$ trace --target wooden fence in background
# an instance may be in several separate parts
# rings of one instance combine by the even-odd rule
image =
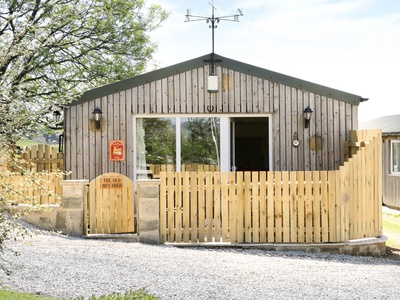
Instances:
[[[58,153],[58,148],[53,146],[40,144],[33,146],[24,148],[22,153],[21,158],[27,162],[32,170],[39,172],[45,171],[52,172],[59,170],[60,171],[64,171],[64,158],[63,153]]]
[[[54,204],[61,203],[60,194],[61,196],[61,181],[64,177],[61,173],[64,169],[63,158],[63,154],[57,152],[57,148],[49,145],[39,144],[16,151],[15,149],[4,149],[4,155],[9,155],[10,159],[4,156],[1,157],[0,168],[0,172],[2,172],[1,182],[8,199],[15,203],[22,204]],[[14,155],[14,160],[10,157]],[[19,167],[22,166],[24,170]]]
[[[212,172],[161,172],[160,203],[160,242],[191,242],[270,243],[314,243],[343,242],[356,239],[382,235],[382,219],[381,202],[382,188],[381,131],[374,131],[370,140],[359,142],[358,149],[338,171],[320,171],[290,172],[286,171],[264,172],[232,172],[228,173]],[[360,131],[357,136],[364,135]]]
[[[50,172],[52,173],[26,172],[24,176],[14,173],[3,174],[3,184],[4,194],[7,198],[7,199],[16,204],[31,204],[40,205],[61,204],[61,181],[63,177],[62,173]]]

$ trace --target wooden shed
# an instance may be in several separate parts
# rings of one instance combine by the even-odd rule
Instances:
[[[179,171],[201,166],[213,166],[222,171],[240,170],[279,171],[313,171],[338,169],[345,159],[344,142],[348,140],[350,131],[358,129],[358,106],[366,98],[230,59],[216,54],[207,54],[207,55],[98,88],[86,92],[65,110],[65,169],[71,172],[68,179],[94,179],[99,175],[112,172],[122,174],[134,180],[140,176],[156,176],[156,169],[163,166]],[[312,109],[311,119],[307,125],[303,114],[306,108]],[[214,55],[215,72],[211,74],[210,59]],[[95,120],[95,110],[102,113],[99,121]]]
[[[358,106],[365,98],[237,61],[211,53],[207,55],[92,90],[86,92],[65,110],[65,170],[71,172],[68,179],[92,181],[84,187],[83,226],[85,235],[136,232],[142,240],[149,239],[157,243],[335,243],[380,236],[382,232],[381,209],[381,131],[358,132]],[[141,180],[155,177],[160,180]]]
[[[373,129],[377,128],[382,129],[382,165],[383,169],[382,172],[383,176],[382,181],[383,204],[394,209],[400,209],[400,115],[392,115],[388,116],[384,116],[376,119],[361,123],[360,126],[365,129]]]

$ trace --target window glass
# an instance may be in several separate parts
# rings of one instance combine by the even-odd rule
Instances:
[[[220,155],[219,151],[220,147],[220,119],[215,117],[191,117],[187,118],[182,118],[180,123],[181,127],[181,171],[218,171],[220,163]]]
[[[175,171],[176,158],[175,151],[176,147],[175,118],[136,118],[136,173],[138,179],[149,178],[159,178],[160,171]]]
[[[400,141],[392,141],[392,165],[391,172],[394,173],[400,173]]]

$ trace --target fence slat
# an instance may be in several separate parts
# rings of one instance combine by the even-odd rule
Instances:
[[[236,173],[236,184],[237,188],[236,193],[236,212],[237,220],[236,227],[237,231],[236,236],[236,242],[240,243],[244,242],[244,195],[243,191],[244,187],[243,188],[244,183],[243,178],[243,172],[240,172]]]
[[[298,242],[305,242],[305,195],[304,176],[304,172],[299,172],[298,175],[298,233],[297,231],[298,237]]]
[[[252,242],[257,243],[260,241],[260,208],[259,187],[259,176],[258,178],[259,173],[257,172],[252,172],[251,174],[251,178],[252,182],[251,184],[252,194],[251,192],[252,207],[251,212],[252,210],[252,226],[253,230],[252,237]]]
[[[223,172],[221,182],[222,182],[221,189],[222,198],[221,199],[222,204],[221,205],[221,211],[222,217],[221,215],[222,237],[222,242],[228,242],[229,240],[229,223],[230,225],[229,216],[229,187],[228,174],[227,172]]]
[[[175,222],[176,214],[174,210],[175,206],[174,204],[175,196],[175,176],[173,172],[168,172],[167,175],[168,188],[167,192],[168,196],[167,202],[168,208],[168,241],[170,242],[174,242],[175,240]]]
[[[175,221],[174,225],[175,233],[175,241],[178,242],[182,242],[182,182],[181,173],[176,171],[175,176]]]
[[[283,230],[283,242],[288,243],[286,242],[290,242],[290,216],[291,218],[290,211],[290,196],[289,183],[290,185],[289,178],[289,172],[285,171],[286,172],[282,172],[282,208]]]
[[[199,241],[198,240],[198,226],[199,228],[198,219],[198,182],[197,173],[195,172],[190,172],[190,199],[191,213],[190,217],[191,221],[190,226],[190,241],[195,242]]]
[[[306,242],[312,242],[313,240],[313,209],[312,188],[312,173],[311,171],[307,171],[306,173],[305,171],[305,207],[306,233]]]
[[[260,172],[259,176],[260,176],[259,180],[260,182],[259,191],[260,215],[259,213],[260,223],[260,242],[265,243],[267,240],[267,197],[266,193],[267,187],[267,183],[266,172]]]
[[[198,193],[198,209],[199,209],[198,214],[199,222],[198,220],[199,241],[200,242],[205,242],[205,208],[206,210],[205,203],[205,175],[203,172],[199,172],[198,174],[197,172],[198,180],[198,186],[199,184]]]
[[[322,200],[321,197],[320,184],[321,186],[320,177],[320,172],[318,171],[314,171],[312,175],[313,179],[313,219],[314,235],[313,242],[317,243],[321,242],[321,204]]]
[[[268,201],[267,205],[268,227],[268,237],[267,241],[270,242],[274,242],[275,240],[275,211],[274,190],[274,172],[271,171],[267,173],[268,190],[267,191],[267,201]]]
[[[279,243],[283,241],[282,234],[283,234],[282,215],[282,181],[281,176],[282,178],[282,173],[280,172],[275,172],[275,183],[274,187],[275,191],[275,241]]]
[[[236,173],[234,172],[230,172],[229,175],[229,228],[229,233],[230,241],[233,243],[237,242],[237,232],[236,228],[237,224],[236,225],[238,214],[237,215],[237,210],[236,181]]]
[[[222,205],[221,190],[220,173],[218,172],[214,172],[213,170],[214,190],[213,201],[214,213],[213,211],[214,217],[213,216],[214,224],[214,231],[213,235],[215,240],[215,242],[221,242],[222,237],[221,236],[221,209]]]
[[[297,202],[298,202],[297,189],[298,184],[297,183],[297,172],[290,172],[290,242],[295,243],[298,241],[297,228],[298,213]]]
[[[329,242],[335,242],[337,241],[336,228],[336,219],[337,221],[336,214],[336,171],[328,171],[329,187],[329,238]]]
[[[329,212],[328,214],[329,208],[329,202],[328,181],[328,174],[326,171],[322,171],[321,174],[321,227],[322,225],[321,232],[321,241],[325,243],[330,241],[329,240]]]
[[[243,204],[244,212],[243,210],[244,220],[244,224],[245,242],[248,243],[252,242],[252,199],[251,172],[244,172],[244,195],[243,199],[244,203]]]
[[[189,242],[190,238],[190,215],[191,217],[190,210],[190,176],[189,178],[190,173],[188,172],[184,172],[183,174],[182,172],[183,182],[182,200],[183,202],[183,215],[182,217],[183,221],[182,225],[183,229],[183,242]]]
[[[206,176],[205,197],[205,201],[206,213],[205,220],[206,232],[206,236],[207,242],[212,242],[213,240],[213,191],[212,172],[206,171]]]

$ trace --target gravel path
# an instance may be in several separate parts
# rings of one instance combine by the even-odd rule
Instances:
[[[59,236],[47,233],[42,233],[21,241],[10,243],[13,249],[20,251],[20,255],[15,257],[9,252],[2,255],[14,273],[10,277],[0,271],[0,282],[11,289],[49,295],[63,299],[69,299],[81,296],[101,295],[143,288],[162,299],[396,299],[400,299],[400,261],[387,258],[357,257],[341,255],[303,253],[299,252],[272,252],[260,250],[179,248],[168,246],[154,246],[120,241],[94,240]]]

